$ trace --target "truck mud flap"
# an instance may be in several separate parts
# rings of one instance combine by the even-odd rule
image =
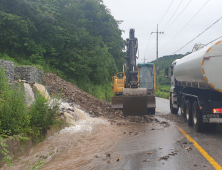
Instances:
[[[126,116],[140,116],[148,114],[148,110],[147,105],[148,100],[147,96],[123,96],[123,115]]]
[[[116,96],[112,97],[112,108],[115,109],[123,109],[123,96]]]

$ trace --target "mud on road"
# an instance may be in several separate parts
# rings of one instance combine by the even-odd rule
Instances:
[[[91,153],[91,156],[84,160],[80,157],[76,158],[82,161],[77,161],[79,166],[75,163],[75,168],[79,167],[79,169],[127,169],[147,169],[147,165],[151,169],[212,169],[212,166],[200,153],[178,130],[175,126],[179,126],[181,127],[207,149],[211,155],[214,155],[215,160],[219,161],[222,157],[214,146],[221,148],[218,143],[212,142],[211,138],[217,138],[222,142],[221,135],[217,136],[217,134],[200,134],[193,131],[192,127],[188,127],[184,119],[180,114],[176,115],[170,114],[169,107],[169,100],[158,98],[156,98],[157,107],[156,114],[157,116],[150,115],[141,117],[124,117],[121,110],[117,110],[111,109],[110,103],[99,100],[77,88],[77,87],[65,81],[53,74],[45,74],[46,82],[50,87],[52,94],[57,90],[58,91],[63,88],[63,96],[66,101],[71,103],[74,105],[79,104],[81,108],[87,112],[93,117],[99,117],[103,119],[108,120],[109,126],[101,127],[96,138],[92,139],[104,141],[107,137],[108,141],[103,143],[105,147],[109,146],[110,151],[102,149],[100,152]],[[84,145],[83,146],[91,150],[91,148],[96,147],[96,141],[95,145],[89,148]],[[107,128],[109,128],[106,133],[101,132]],[[211,141],[212,145],[208,145],[208,140]],[[108,138],[105,134],[109,134],[110,134]],[[145,153],[152,153],[153,154],[144,154]],[[108,142],[114,142],[112,144]]]
[[[137,170],[141,169],[160,170],[170,169],[175,170],[181,169],[208,170],[213,169],[212,165],[207,161],[188,139],[182,135],[176,126],[180,126],[207,150],[218,163],[222,158],[220,153],[222,137],[219,133],[213,134],[199,134],[194,132],[192,128],[187,126],[182,116],[169,114],[169,109],[168,100],[157,98],[157,106],[156,115],[148,115],[140,117],[135,117],[131,116],[127,117],[123,116],[121,110],[112,110],[110,103],[101,101],[86,93],[70,83],[63,80],[54,74],[47,74],[45,76],[45,82],[50,88],[51,95],[52,94],[63,89],[63,99],[69,103],[69,107],[63,109],[63,111],[71,114],[77,107],[82,116],[75,122],[75,126],[69,126],[53,136],[48,138],[33,148],[15,161],[14,166],[10,168],[6,166],[0,169],[15,170],[21,170],[38,165],[39,161],[44,164],[40,169],[49,170],[53,169],[82,170],[97,169],[122,170]]]
[[[121,140],[136,139],[142,135],[146,130],[143,128],[151,125],[148,130],[153,131],[159,131],[170,126],[168,122],[157,120],[154,115],[141,116],[143,117],[132,116],[126,117],[122,115],[122,111],[111,109],[110,103],[99,100],[81,90],[70,83],[63,80],[54,74],[45,74],[45,82],[47,86],[49,86],[51,94],[55,93],[62,90],[63,101],[64,100],[69,103],[69,106],[65,106],[60,114],[69,113],[72,115],[78,110],[79,117],[74,126],[67,127],[56,134],[40,143],[14,162],[14,166],[10,168],[5,166],[1,169],[26,169],[33,166],[38,166],[38,164],[44,164],[41,169],[103,169],[105,168],[112,169],[116,166],[120,167],[124,162],[124,156],[116,150]],[[159,127],[156,126],[158,123]]]

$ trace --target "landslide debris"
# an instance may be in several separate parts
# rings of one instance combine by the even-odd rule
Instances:
[[[142,116],[129,116],[127,117],[123,116],[122,110],[116,110],[111,108],[111,104],[102,100],[97,99],[91,95],[83,91],[76,86],[71,83],[64,80],[55,74],[49,73],[45,73],[44,76],[44,81],[46,85],[49,89],[51,95],[57,93],[61,91],[63,100],[68,103],[73,103],[73,105],[79,105],[81,108],[83,110],[90,114],[91,117],[105,117],[109,119],[125,119],[131,122],[138,122],[142,123],[149,122],[153,122],[155,119],[152,118],[152,116],[147,116],[147,115],[140,117]]]
[[[184,123],[185,119],[183,118],[184,117],[179,114],[165,114],[163,115],[158,115],[158,116],[167,120],[173,121],[173,122],[177,124],[175,125],[179,125],[183,123]],[[163,122],[162,124],[164,124]]]

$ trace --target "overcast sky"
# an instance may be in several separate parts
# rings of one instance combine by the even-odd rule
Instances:
[[[222,0],[103,0],[105,5],[110,9],[112,14],[116,20],[123,20],[123,22],[120,26],[120,29],[125,31],[122,36],[124,40],[129,37],[129,29],[134,27],[136,39],[138,38],[139,45],[140,59],[136,62],[143,62],[142,59],[147,58],[146,62],[151,61],[156,59],[156,34],[152,34],[150,39],[151,32],[156,32],[157,24],[159,24],[159,31],[165,31],[163,36],[159,34],[159,57],[166,55],[170,55],[174,53],[194,38],[199,34],[206,29],[222,16]],[[191,43],[177,53],[178,54],[184,54],[191,51],[195,43],[199,43],[205,44],[221,36],[222,36],[222,19],[200,36]],[[190,20],[190,22],[183,30],[183,28]],[[172,39],[178,34],[178,35],[173,41]],[[195,15],[200,9],[200,11],[195,17]],[[170,7],[167,13],[166,13],[167,10],[170,5]],[[163,19],[165,12],[166,14]],[[205,2],[207,4],[204,6]],[[184,7],[186,9],[183,11]],[[178,17],[179,13],[181,15]]]

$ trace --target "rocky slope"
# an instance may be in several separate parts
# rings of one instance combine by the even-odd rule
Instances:
[[[149,122],[153,120],[153,119],[148,116],[137,117],[133,116],[127,116],[129,117],[122,116],[122,111],[120,110],[115,110],[111,108],[111,104],[108,102],[103,101],[97,99],[91,95],[83,91],[71,83],[64,80],[55,74],[49,73],[45,73],[45,76],[44,81],[46,84],[50,89],[50,93],[53,94],[62,91],[62,97],[66,102],[71,103],[74,105],[78,105],[82,108],[81,109],[87,112],[93,117],[105,117],[109,119],[126,119],[132,122]]]

